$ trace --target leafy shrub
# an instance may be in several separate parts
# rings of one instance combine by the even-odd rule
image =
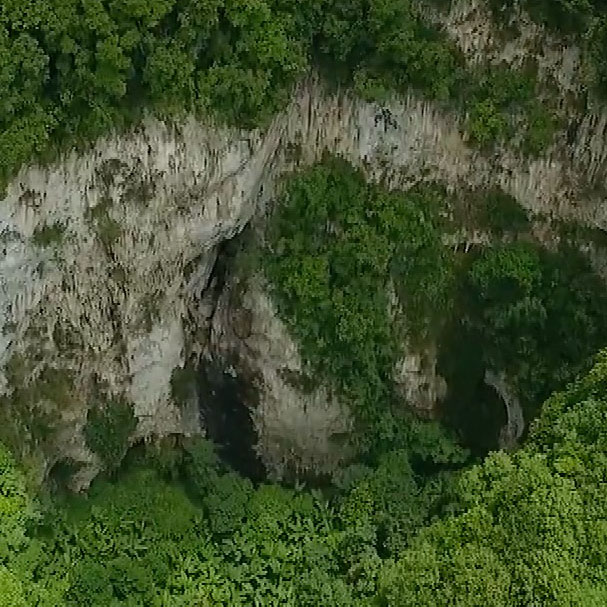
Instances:
[[[607,404],[605,400],[605,356],[604,352],[589,375],[583,377],[564,393],[552,395],[531,435],[530,444],[515,454],[495,453],[462,474],[456,485],[452,516],[445,517],[422,530],[396,562],[383,568],[379,582],[379,597],[391,605],[407,605],[412,601],[417,605],[453,604],[476,605],[601,605],[607,596],[604,574],[606,563],[604,553],[607,516],[603,478],[607,470],[604,445]]]
[[[462,63],[460,55],[443,34],[428,26],[423,20],[415,3],[410,0],[399,2],[384,2],[376,0],[357,0],[352,4],[328,0],[325,17],[320,24],[316,45],[320,49],[322,60],[329,65],[332,77],[341,64],[349,80],[355,81],[358,92],[368,98],[383,98],[387,91],[402,91],[409,87],[414,87],[437,99],[446,100],[452,96],[460,76]]]
[[[338,159],[328,158],[327,162],[291,179],[269,229],[269,241],[264,268],[273,286],[279,310],[298,340],[304,357],[318,377],[338,386],[355,408],[363,425],[372,425],[387,437],[391,430],[379,428],[390,422],[389,409],[392,370],[399,352],[399,325],[390,319],[388,287],[391,276],[402,301],[409,331],[423,339],[432,327],[430,310],[441,311],[447,305],[451,274],[448,256],[440,241],[440,221],[438,213],[442,192],[431,188],[422,188],[406,193],[388,193],[375,186],[366,184],[362,174]]]
[[[489,229],[497,236],[502,236],[507,233],[512,234],[519,234],[528,230],[530,226],[530,221],[526,210],[511,196],[498,189],[482,193],[475,202],[475,216],[473,217],[475,224]]]
[[[271,0],[214,0],[202,3],[198,0],[151,0],[144,9],[138,2],[109,2],[64,4],[43,0],[27,11],[15,0],[5,1],[0,12],[0,181],[5,183],[21,165],[35,156],[49,157],[53,151],[94,139],[114,128],[122,129],[140,119],[146,107],[166,116],[179,116],[186,112],[209,112],[225,122],[244,127],[264,126],[285,105],[294,82],[308,70],[312,56],[332,78],[352,84],[364,98],[380,100],[413,87],[429,97],[442,101],[459,99],[462,85],[477,78],[467,72],[461,54],[444,33],[427,22],[416,1],[357,0],[345,4],[342,0],[304,1],[292,4]],[[502,136],[503,111],[489,95],[475,102],[471,124],[474,136],[479,142]]]
[[[515,242],[486,249],[470,265],[460,291],[459,317],[454,318],[455,333],[451,340],[443,342],[445,350],[441,358],[441,367],[449,382],[459,385],[458,377],[465,371],[455,361],[467,361],[468,374],[462,394],[458,396],[453,392],[451,405],[457,409],[457,399],[467,395],[460,405],[465,409],[481,394],[472,387],[478,382],[478,391],[484,383],[484,369],[502,370],[524,406],[528,421],[535,415],[537,404],[547,397],[551,391],[562,387],[584,369],[590,356],[603,345],[607,329],[606,299],[601,279],[592,271],[587,260],[576,250],[566,246],[561,251],[550,252],[530,243]]]
[[[523,133],[522,148],[529,155],[539,155],[551,143],[556,129],[556,122],[547,104],[538,98],[535,70],[528,68],[514,69],[506,65],[484,67],[468,72],[466,83],[463,89],[468,117],[467,128],[473,140],[483,147],[504,142],[518,132]]]
[[[28,494],[24,477],[18,469],[15,461],[2,444],[0,444],[0,569],[12,555],[23,547],[26,542],[26,534],[27,528],[34,516],[33,502]]]
[[[538,155],[545,150],[552,143],[557,127],[557,121],[555,117],[546,106],[539,103],[531,103],[528,108],[526,116],[527,124],[524,134],[523,149],[526,153],[532,156]]]
[[[84,428],[84,436],[88,447],[99,456],[106,467],[110,471],[117,468],[125,455],[128,447],[128,439],[137,426],[137,420],[133,412],[132,404],[122,399],[114,399],[107,402],[104,406],[96,405],[90,408],[87,414],[87,422]]]
[[[472,138],[482,146],[504,139],[508,131],[508,120],[491,99],[485,99],[473,105],[470,111],[468,129]]]
[[[326,604],[349,607],[380,604],[433,606],[437,604],[525,606],[534,604],[602,606],[606,597],[607,495],[604,480],[607,473],[607,353],[602,352],[591,372],[548,400],[526,446],[514,454],[495,453],[465,471],[417,474],[406,451],[386,452],[374,465],[359,465],[343,471],[328,498],[319,492],[264,484],[256,487],[222,467],[209,443],[198,439],[188,446],[184,471],[196,501],[189,497],[181,484],[164,482],[153,471],[136,469],[123,472],[115,482],[97,481],[87,495],[56,500],[35,537],[21,535],[19,554],[0,555],[1,605],[168,605],[288,605],[309,607]],[[0,453],[0,527],[5,528],[7,514],[22,529],[31,524],[26,491],[12,460]],[[514,259],[503,255],[500,264],[513,276],[528,276],[529,270],[515,271]],[[490,278],[494,273],[486,268],[478,275]]]
[[[64,225],[60,223],[55,223],[51,225],[46,225],[35,229],[32,238],[33,242],[37,245],[43,247],[48,247],[49,245],[61,243],[66,229]]]

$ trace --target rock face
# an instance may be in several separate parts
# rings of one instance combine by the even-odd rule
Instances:
[[[519,440],[522,436],[525,428],[525,422],[522,407],[516,394],[509,385],[505,374],[502,372],[498,374],[491,370],[486,370],[484,379],[486,384],[494,389],[501,399],[504,404],[506,412],[506,423],[500,432],[499,439],[499,447],[503,449],[513,449],[517,444]]]
[[[278,478],[312,471],[316,474],[330,473],[351,451],[347,444],[347,437],[352,427],[351,415],[345,406],[325,387],[317,387],[305,374],[298,350],[282,321],[278,318],[262,278],[255,275],[250,277],[236,277],[227,284],[217,303],[211,323],[210,352],[229,362],[235,373],[245,374],[247,382],[255,388],[256,402],[249,403],[258,437],[257,450],[270,474]]]
[[[291,104],[265,132],[245,132],[206,126],[191,119],[169,126],[151,118],[129,133],[100,140],[87,152],[69,154],[50,166],[24,168],[9,186],[0,209],[0,390],[11,408],[15,392],[27,386],[49,386],[49,376],[61,384],[52,394],[43,389],[30,391],[25,409],[31,417],[42,410],[52,422],[43,439],[38,439],[21,410],[6,415],[25,419],[11,430],[26,455],[32,443],[43,443],[42,473],[65,458],[82,465],[74,486],[85,487],[100,466],[81,438],[88,408],[110,395],[120,395],[132,402],[139,424],[132,441],[170,434],[188,434],[201,431],[196,415],[175,405],[170,393],[170,376],[189,352],[213,352],[239,362],[253,377],[261,394],[254,413],[262,458],[278,476],[289,467],[328,470],[348,452],[329,437],[346,434],[352,421],[336,397],[319,388],[307,395],[297,383],[302,367],[295,346],[277,317],[258,277],[243,286],[229,283],[225,291],[209,298],[209,280],[220,244],[238,234],[256,212],[261,218],[283,175],[318,160],[326,149],[341,155],[390,188],[406,188],[421,180],[441,181],[451,188],[500,186],[530,211],[607,230],[607,210],[602,197],[607,159],[607,114],[598,111],[573,120],[567,136],[539,159],[527,159],[504,149],[487,158],[467,144],[458,117],[412,94],[379,107],[356,99],[344,90],[330,95],[313,78],[297,87]],[[398,373],[403,394],[419,408],[429,411],[444,390],[431,355],[407,352]],[[463,35],[466,11],[480,11],[474,2],[459,2],[447,16],[447,28],[456,40],[464,41],[470,60],[489,44],[481,13],[474,13],[478,29],[474,39]],[[547,45],[540,55],[546,73],[567,67],[569,76],[560,79],[563,96],[576,78],[576,49],[563,47],[557,52]],[[229,303],[235,289],[241,291],[239,307]]]
[[[67,386],[75,406],[69,407],[66,402],[50,402],[54,428],[47,449],[47,467],[60,458],[84,463],[79,484],[87,484],[86,469],[96,472],[96,460],[83,444],[81,433],[87,409],[97,397],[90,384],[103,385],[103,396],[121,394],[131,401],[140,424],[133,440],[159,435],[199,432],[197,419],[183,414],[170,400],[170,379],[173,369],[183,363],[185,339],[183,321],[189,304],[200,297],[213,267],[218,244],[239,232],[253,214],[255,196],[264,179],[267,165],[279,141],[273,129],[264,135],[209,129],[190,120],[174,128],[152,120],[130,135],[101,141],[89,152],[79,155],[74,153],[52,167],[28,167],[12,182],[0,207],[2,250],[0,277],[0,307],[3,323],[0,347],[0,363],[4,370],[21,357],[29,361],[25,381],[34,385],[47,368],[52,376],[64,371],[75,379]],[[5,393],[19,386],[10,385],[10,373],[0,373],[0,387]],[[28,437],[21,436],[25,448]]]
[[[445,379],[437,373],[437,353],[435,348],[430,348],[424,351],[418,352],[410,351],[404,357],[397,362],[394,374],[394,380],[397,391],[406,403],[413,408],[420,417],[430,419],[436,414],[436,405],[445,398],[448,388]]]

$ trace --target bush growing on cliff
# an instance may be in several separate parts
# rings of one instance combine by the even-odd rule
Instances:
[[[524,405],[529,420],[535,413],[534,405],[582,371],[585,360],[602,345],[607,333],[607,302],[601,280],[581,253],[567,245],[551,252],[538,244],[516,240],[518,234],[529,230],[529,217],[512,198],[498,191],[479,193],[473,199],[473,219],[505,239],[501,244],[457,254],[442,243],[455,202],[436,186],[416,187],[404,193],[388,192],[375,185],[366,184],[362,174],[338,159],[327,158],[325,162],[290,179],[271,219],[264,265],[280,314],[294,335],[313,376],[335,387],[355,411],[366,440],[393,445],[412,423],[394,414],[393,371],[403,343],[422,348],[429,342],[440,346],[439,367],[450,388],[445,410],[448,419],[463,432],[466,441],[477,441],[462,424],[472,407],[494,410],[491,424],[499,424],[504,403],[486,386],[485,371],[504,372],[513,391]],[[499,426],[481,440],[488,449],[499,431]]]
[[[132,404],[120,398],[115,398],[102,405],[95,405],[88,410],[86,424],[84,428],[84,436],[88,447],[100,457],[107,470],[112,471],[119,466],[128,448],[128,439],[137,426],[137,420],[133,412]]]
[[[342,161],[333,158],[290,180],[270,227],[265,269],[273,287],[279,310],[300,345],[302,354],[317,376],[336,385],[354,407],[363,425],[379,428],[385,423],[391,397],[391,377],[399,352],[399,338],[404,338],[404,329],[390,315],[389,288],[392,280],[405,311],[405,321],[410,333],[423,340],[432,328],[434,316],[427,311],[433,310],[439,315],[448,307],[451,275],[449,257],[440,240],[440,191],[433,188],[421,188],[405,193],[389,193],[376,186],[366,184],[361,173]]]
[[[524,400],[529,404],[540,402],[556,387],[562,387],[579,373],[588,358],[602,345],[607,333],[607,300],[602,282],[579,252],[566,247],[559,252],[549,252],[523,243],[488,250],[475,261],[470,270],[470,288],[476,301],[469,304],[472,311],[480,304],[483,310],[477,324],[483,336],[485,360],[492,368],[505,370],[515,383]]]
[[[502,401],[486,386],[485,375],[487,370],[504,373],[509,388],[523,407],[526,423],[537,414],[537,405],[555,389],[562,388],[586,367],[593,352],[604,344],[607,334],[607,309],[603,283],[580,252],[565,245],[559,250],[549,251],[531,242],[511,242],[491,247],[471,256],[459,284],[455,315],[447,325],[440,341],[439,369],[451,387],[445,406],[447,417],[459,428],[466,443],[480,449],[492,448],[486,441],[486,431],[493,423],[504,424]]]
[[[606,445],[607,404],[605,387],[607,353],[603,352],[590,372],[562,393],[553,395],[545,404],[542,414],[532,430],[528,446],[515,454],[496,453],[462,475],[455,492],[454,514],[422,530],[399,559],[382,570],[379,585],[381,598],[389,605],[433,605],[440,604],[524,606],[536,604],[548,606],[573,605],[600,606],[607,600],[605,534],[607,527],[606,490],[602,480],[607,472]]]
[[[555,119],[546,103],[539,100],[536,76],[530,69],[515,70],[505,65],[499,66],[484,67],[469,74],[464,88],[468,115],[468,130],[473,139],[482,147],[496,143],[503,143],[512,138],[519,132],[522,136],[522,150],[531,155],[538,155],[551,143],[556,127]]]
[[[40,0],[34,3],[20,0],[5,0],[0,8],[0,185],[32,157],[45,157],[58,148],[85,143],[113,129],[122,129],[142,117],[145,107],[166,116],[178,116],[186,112],[206,112],[232,124],[246,127],[265,126],[285,104],[294,84],[314,63],[323,66],[325,75],[351,85],[366,98],[380,101],[395,92],[405,92],[411,87],[438,101],[459,100],[464,83],[474,82],[478,74],[468,71],[454,44],[435,26],[426,21],[416,0],[357,0],[345,3],[340,0],[306,1],[291,4],[275,0],[179,0],[150,0],[146,3],[73,0]],[[482,142],[502,135],[502,107],[493,119],[495,100],[488,97],[477,102],[471,123],[474,137]],[[505,82],[518,76],[513,70]]]

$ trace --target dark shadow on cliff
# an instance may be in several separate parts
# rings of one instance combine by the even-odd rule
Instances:
[[[254,404],[253,388],[231,371],[220,360],[206,360],[201,363],[198,374],[198,385],[199,403],[203,426],[206,430],[207,437],[217,445],[217,452],[224,462],[242,475],[258,482],[266,478],[266,470],[255,449],[258,438],[251,416],[251,408]]]

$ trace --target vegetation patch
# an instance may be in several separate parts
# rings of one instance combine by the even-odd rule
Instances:
[[[446,406],[447,414],[461,426],[482,413],[484,405],[490,405],[492,398],[484,382],[485,369],[503,371],[521,400],[528,421],[537,415],[537,403],[542,402],[554,389],[562,388],[586,368],[593,353],[602,346],[607,335],[607,300],[603,281],[594,273],[587,260],[578,250],[566,245],[556,251],[548,251],[536,244],[518,241],[489,247],[468,258],[460,283],[457,310],[441,341],[440,369],[452,387]],[[489,418],[498,419],[500,408],[498,402],[487,414]],[[469,433],[466,437],[468,443],[476,441]]]
[[[65,225],[59,222],[56,222],[50,225],[44,225],[35,229],[32,235],[32,240],[36,246],[47,247],[53,245],[59,245],[62,243],[66,229]]]
[[[440,369],[450,387],[444,412],[470,446],[476,443],[474,432],[493,427],[482,440],[481,450],[494,446],[505,414],[499,396],[484,383],[486,370],[503,371],[525,407],[528,421],[537,413],[534,406],[556,388],[562,387],[584,368],[586,359],[602,345],[607,331],[607,302],[602,281],[593,271],[587,259],[576,248],[564,244],[558,251],[549,251],[531,240],[529,217],[513,198],[498,190],[470,194],[466,221],[491,231],[502,243],[455,253],[442,241],[452,224],[459,202],[434,185],[397,193],[366,183],[362,174],[340,160],[328,157],[324,163],[290,179],[270,221],[264,264],[280,313],[300,345],[309,375],[336,387],[351,405],[368,440],[388,443],[403,430],[399,416],[394,416],[393,370],[404,342],[419,348],[428,342],[440,345]],[[465,429],[474,409],[487,423]]]
[[[451,286],[451,267],[448,250],[441,245],[441,190],[430,187],[416,189],[406,193],[390,193],[377,186],[366,183],[361,173],[339,159],[327,158],[325,162],[291,179],[271,221],[264,263],[281,314],[297,339],[312,376],[334,384],[353,406],[369,437],[375,432],[387,438],[391,431],[392,372],[406,333],[425,340],[432,329],[434,315],[444,314],[449,302],[448,292]],[[398,302],[389,301],[389,287],[392,280],[397,286]]]
[[[15,354],[6,362],[5,371],[9,390],[7,394],[0,397],[0,438],[15,454],[24,456],[30,449],[44,450],[48,440],[52,437],[54,429],[54,418],[57,412],[70,406],[74,401],[73,390],[73,378],[71,372],[66,369],[47,366],[38,371],[31,361],[32,353],[27,356]]]
[[[519,136],[519,143],[521,150],[531,155],[538,155],[551,143],[557,126],[557,120],[547,104],[540,100],[535,68],[529,67],[516,70],[504,64],[497,66],[484,66],[467,74],[466,82],[463,88],[465,99],[465,108],[468,116],[467,129],[473,140],[482,147],[505,142]]]
[[[97,605],[136,606],[160,604],[172,607],[187,605],[288,605],[292,607],[398,605],[429,607],[444,605],[511,607],[579,605],[602,605],[607,597],[604,527],[607,521],[607,497],[605,493],[607,417],[607,353],[600,354],[590,372],[546,402],[526,445],[516,453],[494,453],[466,470],[416,472],[406,451],[390,451],[374,461],[342,469],[327,492],[252,482],[221,464],[211,443],[196,439],[179,453],[171,449],[169,459],[147,458],[147,467],[132,465],[112,481],[96,481],[87,496],[69,496],[37,504],[29,497],[23,478],[11,457],[0,446],[0,578],[5,606]]]
[[[172,371],[170,380],[171,390],[171,395],[174,402],[181,407],[186,406],[196,394],[196,386],[198,379],[198,374],[195,368],[187,365],[184,367],[177,367]]]
[[[425,20],[423,6],[415,0],[386,1],[360,0],[344,3],[339,0],[303,0],[294,4],[265,0],[254,2],[214,0],[203,5],[197,0],[150,0],[143,9],[138,3],[100,2],[92,9],[84,2],[68,9],[52,0],[40,0],[32,10],[24,11],[14,3],[4,4],[0,13],[0,88],[0,183],[5,183],[21,165],[36,157],[49,159],[56,151],[89,142],[111,130],[124,128],[141,119],[145,107],[165,118],[178,117],[187,112],[211,114],[231,124],[248,128],[267,125],[273,116],[285,106],[295,82],[312,66],[319,66],[330,81],[346,82],[365,98],[380,101],[413,88],[440,102],[468,100],[471,83],[477,90],[469,110],[471,135],[483,145],[508,133],[507,105],[513,100],[502,90],[520,75],[511,69],[498,78],[501,91],[497,96],[475,81],[486,77],[466,68],[462,55],[442,31]],[[552,127],[541,107],[528,98],[521,109],[527,113],[530,153],[543,149]],[[593,15],[599,4],[563,1],[552,3],[545,0],[545,12],[554,5],[564,8],[567,22],[580,11]],[[604,28],[595,27],[592,50],[599,79],[604,71],[601,44]],[[122,170],[119,161],[103,169],[104,177],[113,179],[106,169]],[[139,184],[136,196],[145,198],[148,185]]]
[[[122,398],[115,398],[102,405],[96,405],[90,408],[87,414],[87,420],[84,430],[84,436],[88,447],[99,456],[107,470],[112,471],[118,467],[127,451],[129,437],[137,427],[137,420],[134,414],[132,404]]]
[[[461,227],[465,229],[484,229],[497,239],[506,237],[515,238],[523,234],[529,233],[532,224],[527,210],[512,196],[497,187],[486,190],[481,190],[459,193],[454,203],[454,223],[456,227]]]

